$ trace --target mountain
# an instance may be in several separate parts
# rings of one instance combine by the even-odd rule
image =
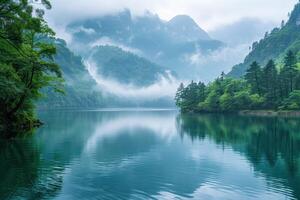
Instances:
[[[38,104],[38,108],[61,108],[82,107],[80,108],[89,107],[101,107],[105,106],[104,99],[101,92],[98,88],[96,83],[90,75],[83,64],[81,56],[76,56],[73,52],[69,50],[64,40],[59,39],[51,41],[55,43],[57,49],[57,53],[55,57],[55,61],[60,67],[62,71],[63,77],[65,81],[64,85],[65,95],[56,93],[50,89],[46,88],[43,92],[45,96]]]
[[[120,89],[116,88],[116,84],[109,85],[110,91],[102,85],[97,82],[97,80],[88,69],[87,64],[82,57],[74,54],[67,46],[65,41],[60,39],[49,41],[55,44],[57,51],[55,61],[61,68],[64,80],[64,88],[65,94],[57,93],[47,87],[42,91],[45,97],[40,100],[37,104],[38,108],[42,109],[81,108],[125,107],[138,106],[158,107],[157,106],[167,107],[174,106],[173,99],[169,96],[162,94],[158,95],[153,93],[153,88],[150,89],[151,96],[143,97],[147,91],[146,89],[135,91],[139,87],[144,88],[158,81],[159,77],[168,78],[170,74],[175,75],[174,73],[169,73],[163,68],[147,60],[128,52],[124,51],[119,48],[109,46],[95,47],[88,60],[95,62],[100,74],[107,78],[114,79],[118,82],[117,86],[124,86]],[[122,90],[126,90],[123,92],[130,92],[131,96],[121,96],[116,93]],[[139,97],[134,93],[142,93]],[[159,90],[163,90],[160,85]],[[131,87],[136,84],[136,87]]]
[[[98,46],[93,48],[88,60],[93,62],[97,67],[97,73],[103,77],[107,79],[114,80],[122,84],[130,85],[134,85],[139,87],[143,87],[148,86],[157,82],[160,78],[164,77],[168,78],[168,70],[156,64],[149,61],[130,52],[124,51],[120,48],[112,46]],[[176,73],[171,73],[174,75]]]
[[[295,52],[299,52],[300,48],[300,2],[294,6],[295,7],[291,14],[289,19],[286,24],[282,24],[282,27],[278,28],[274,28],[269,34],[266,34],[264,38],[257,42],[253,43],[252,47],[252,51],[247,55],[243,63],[234,66],[228,76],[235,77],[239,77],[244,75],[247,69],[252,62],[256,61],[260,63],[261,65],[265,65],[270,59],[276,59],[277,63],[281,63],[284,55],[289,49]]]
[[[156,15],[148,12],[141,16],[132,16],[130,10],[126,10],[117,14],[88,19],[80,21],[75,21],[67,26],[67,32],[72,35],[72,39],[70,46],[78,53],[84,57],[87,57],[87,50],[99,45],[105,45],[116,46],[124,50],[129,51],[160,65],[176,71],[178,75],[185,78],[196,76],[192,71],[194,67],[187,58],[196,53],[200,53],[205,56],[226,46],[220,41],[211,39],[207,33],[197,25],[193,19],[185,15],[176,16],[169,21],[162,20]]]
[[[181,41],[188,41],[207,40],[211,40],[210,36],[202,29],[198,26],[198,25],[190,16],[186,15],[177,15],[169,21],[167,23],[168,31],[170,32],[174,39],[178,39]]]

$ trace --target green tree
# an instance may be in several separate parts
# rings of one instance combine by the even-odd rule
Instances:
[[[250,67],[247,71],[245,76],[245,80],[249,83],[252,89],[252,92],[261,95],[262,93],[261,81],[262,79],[262,71],[260,66],[257,62],[253,62],[250,66]]]
[[[280,109],[287,110],[299,110],[300,108],[300,92],[299,90],[295,90],[289,94],[288,98],[285,99],[280,107]]]
[[[175,97],[175,101],[176,105],[180,107],[182,104],[183,99],[183,95],[185,88],[183,83],[182,82],[177,90]]]
[[[201,102],[205,101],[207,95],[206,94],[206,87],[204,83],[200,82],[198,84],[197,93],[199,102]]]
[[[291,91],[292,92],[294,90],[296,81],[297,74],[298,72],[296,62],[297,64],[297,60],[295,55],[292,51],[288,51],[284,59],[284,65],[282,69],[281,70],[280,75],[283,93],[284,97],[287,97]]]
[[[278,72],[277,72],[275,64],[273,60],[270,60],[267,64],[263,69],[262,82],[263,93],[266,99],[265,106],[268,108],[275,108],[276,106],[278,85]]]
[[[15,133],[14,129],[22,129],[31,128],[36,120],[34,113],[34,102],[41,96],[40,89],[46,86],[52,86],[55,90],[60,90],[61,82],[61,72],[59,66],[54,63],[53,58],[56,52],[55,46],[50,42],[48,42],[48,38],[54,37],[54,33],[47,25],[43,17],[44,12],[41,8],[35,9],[33,4],[25,0],[17,1],[13,1],[3,0],[0,5],[0,90],[1,94],[0,101],[0,129],[4,130],[5,137],[13,137]],[[50,2],[46,0],[35,1],[35,3],[42,4],[48,9],[52,8]]]

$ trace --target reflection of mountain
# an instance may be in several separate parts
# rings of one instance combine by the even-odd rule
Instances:
[[[217,199],[266,199],[290,199],[299,197],[299,172],[298,168],[300,152],[298,130],[299,119],[262,118],[212,115],[188,116],[177,116],[177,111],[154,111],[148,110],[140,112],[126,110],[109,112],[105,110],[100,112],[90,111],[72,111],[40,113],[40,117],[47,125],[43,127],[31,138],[25,139],[17,145],[7,142],[1,142],[0,183],[0,198],[10,196],[12,200],[22,196],[26,199],[42,199],[46,198],[69,199]]]
[[[252,164],[256,172],[263,173],[266,178],[270,180],[270,184],[272,185],[280,191],[286,191],[288,186],[292,191],[294,196],[298,198],[300,197],[300,173],[299,169],[300,157],[300,138],[298,129],[299,119],[247,117],[233,116],[207,115],[202,115],[200,116],[184,116],[178,117],[177,121],[180,128],[180,133],[189,137],[193,140],[209,138],[221,145],[227,145],[231,147],[236,151],[244,155]]]
[[[44,146],[43,155],[49,159],[53,159],[56,157],[57,162],[70,163],[67,167],[71,169],[65,174],[59,198],[74,198],[87,195],[93,199],[113,199],[152,198],[166,195],[160,191],[176,192],[175,196],[180,196],[187,197],[195,191],[200,182],[205,182],[208,175],[202,175],[200,178],[194,175],[200,173],[200,168],[193,167],[196,163],[189,158],[184,162],[177,162],[189,155],[184,150],[180,140],[173,141],[176,136],[175,117],[175,111],[168,112],[164,111],[158,112],[147,111],[142,113],[138,112],[80,112],[74,115],[74,112],[49,115],[42,117],[47,121],[55,121],[50,126],[45,129],[39,134],[43,142],[52,143]],[[211,167],[215,167],[213,163],[206,163],[201,169]],[[73,127],[67,127],[62,124],[73,124]],[[183,169],[189,169],[190,173],[185,173]],[[59,154],[52,154],[56,152]]]

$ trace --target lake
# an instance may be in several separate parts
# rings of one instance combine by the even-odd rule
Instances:
[[[0,199],[78,199],[82,200],[95,199],[207,199],[300,199],[300,119],[294,118],[256,117],[229,115],[180,115],[178,111],[168,110],[116,110],[111,110],[39,112],[39,116],[45,124],[32,135],[25,138],[11,141],[0,141]]]

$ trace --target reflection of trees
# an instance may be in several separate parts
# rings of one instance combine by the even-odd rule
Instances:
[[[47,123],[37,131],[33,136],[28,138],[9,141],[0,141],[0,200],[5,199],[12,199],[16,198],[29,199],[46,199],[54,197],[58,194],[61,189],[63,180],[63,171],[66,165],[71,161],[74,156],[78,156],[83,148],[84,142],[82,142],[86,132],[94,130],[95,118],[97,121],[101,120],[92,115],[75,115],[71,112],[63,113],[49,113],[42,115],[43,121]]]
[[[177,117],[177,125],[183,138],[186,134],[193,140],[198,139],[209,138],[213,140],[218,144],[229,145],[235,150],[243,154],[253,165],[255,170],[259,171],[264,173],[266,177],[281,179],[285,180],[293,190],[296,196],[300,198],[300,175],[298,167],[299,167],[300,155],[300,136],[299,129],[300,119],[292,118],[248,117],[244,117],[233,115],[181,115]]]
[[[55,166],[49,166],[41,160],[39,151],[37,146],[31,142],[26,142],[23,140],[17,140],[13,141],[1,141],[0,156],[0,199],[13,199],[17,197],[20,197],[24,199],[41,199],[54,197],[61,189],[61,185],[62,179],[58,177],[58,174],[61,173],[61,170],[56,170]]]

